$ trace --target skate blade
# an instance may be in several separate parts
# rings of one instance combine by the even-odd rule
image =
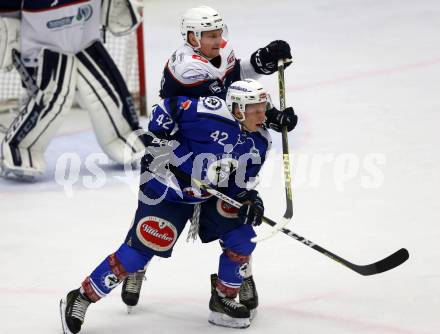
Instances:
[[[133,306],[128,306],[127,304],[127,314],[131,314],[133,312],[134,308]]]
[[[68,328],[65,318],[66,302],[66,300],[65,299],[61,299],[59,309],[60,307],[60,314],[62,326],[63,332],[65,334],[73,334]]]
[[[208,322],[214,325],[231,328],[243,328],[241,329],[248,328],[250,325],[250,319],[248,318],[233,318],[225,314],[217,312],[211,312],[209,317]]]
[[[256,317],[257,313],[257,309],[255,308],[256,309],[251,309],[250,312],[250,316],[249,320],[251,321]]]

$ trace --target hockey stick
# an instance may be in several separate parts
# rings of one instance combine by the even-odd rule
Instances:
[[[285,183],[286,205],[286,210],[283,217],[287,219],[291,219],[293,215],[292,188],[291,190],[291,174],[289,150],[287,127],[283,127],[282,132],[282,141],[283,157],[284,175]],[[279,87],[280,109],[282,111],[284,111],[286,107],[285,89],[284,68],[284,60],[280,59],[278,62],[278,79]]]
[[[16,69],[19,74],[21,79],[25,86],[30,96],[31,95],[35,95],[36,93],[39,89],[34,79],[29,73],[21,59],[21,55],[18,51],[14,49],[12,53],[13,61],[13,63]]]
[[[408,251],[404,248],[402,248],[382,260],[366,265],[359,265],[352,263],[345,259],[329,251],[324,248],[286,228],[282,227],[280,231],[307,246],[315,250],[361,275],[366,276],[378,274],[392,269],[404,263],[409,257]],[[239,208],[243,205],[219,191],[206,184],[201,181],[190,176],[176,167],[170,164],[169,169],[173,174],[187,183],[195,185],[216,197],[237,208]],[[271,226],[277,226],[276,222],[264,216],[263,221]]]
[[[251,240],[254,242],[259,242],[271,238],[290,222],[293,215],[293,205],[291,183],[291,171],[289,149],[287,128],[283,126],[282,133],[283,166],[284,172],[285,190],[286,206],[286,210],[283,216],[277,224],[273,228],[270,232],[258,235]],[[279,91],[280,109],[282,112],[286,108],[285,85],[284,72],[284,68],[286,61],[281,58],[278,62],[278,79]]]

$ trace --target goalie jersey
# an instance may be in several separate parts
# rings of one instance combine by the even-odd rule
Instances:
[[[223,99],[226,97],[227,88],[235,81],[241,80],[243,78],[252,78],[257,79],[259,76],[252,68],[249,61],[243,61],[236,58],[234,52],[225,40],[221,47],[219,56],[209,60],[200,53],[196,51],[190,45],[185,44],[175,51],[165,65],[161,84],[160,97],[165,98],[176,96],[185,96],[197,98],[203,96],[217,96]]]
[[[149,125],[149,131],[162,138],[174,139],[180,144],[174,151],[174,158],[171,163],[182,158],[183,162],[178,167],[183,172],[195,178],[206,182],[233,197],[245,189],[255,187],[258,174],[264,162],[271,145],[271,139],[268,130],[262,127],[256,132],[249,132],[242,130],[239,122],[233,118],[226,105],[225,101],[214,96],[197,99],[185,97],[175,97],[163,100],[154,110]],[[164,199],[174,202],[196,203],[201,202],[208,197],[206,193],[201,193],[179,179],[156,177],[141,186],[141,192],[146,186],[159,196],[165,196]]]
[[[23,0],[16,2],[21,2],[22,38],[21,49],[23,62],[26,66],[33,67],[38,66],[38,58],[42,49],[46,48],[56,52],[75,54],[84,49],[95,41],[101,39],[100,26],[100,22],[101,0]]]

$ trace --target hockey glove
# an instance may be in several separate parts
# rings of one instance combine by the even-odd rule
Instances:
[[[237,200],[244,204],[240,208],[238,213],[238,217],[243,224],[251,224],[256,227],[262,223],[262,218],[264,214],[264,207],[263,202],[256,190],[249,190],[251,191],[246,191],[238,195]]]
[[[257,73],[267,75],[271,74],[277,71],[277,63],[279,59],[290,59],[292,58],[290,46],[287,42],[281,40],[277,40],[272,42],[265,47],[261,48],[254,52],[251,56],[250,61],[253,67]],[[288,62],[283,66],[288,67],[292,62]]]
[[[292,107],[287,107],[284,111],[280,111],[275,108],[272,108],[266,111],[266,120],[265,122],[266,126],[278,132],[281,132],[283,127],[287,127],[287,131],[289,132],[295,128],[298,122],[298,118],[294,111]]]
[[[141,137],[145,146],[145,153],[141,161],[142,170],[147,171],[162,176],[167,173],[167,166],[172,156],[174,149],[180,144],[174,140],[169,140],[156,135],[150,132],[148,132]]]

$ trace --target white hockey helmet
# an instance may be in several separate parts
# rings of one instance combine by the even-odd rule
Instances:
[[[226,99],[226,103],[229,110],[235,118],[241,122],[245,120],[246,105],[251,104],[263,103],[263,102],[267,103],[271,101],[268,93],[264,87],[257,81],[253,79],[245,79],[243,80],[232,83],[227,92]],[[240,118],[234,114],[233,110],[235,103],[239,108]]]
[[[193,31],[199,45],[195,48],[200,48],[200,40],[202,32],[206,31],[210,31],[219,29],[223,29],[225,26],[222,18],[220,14],[214,9],[210,7],[206,6],[198,6],[200,7],[189,8],[184,14],[181,21],[181,33],[183,38],[185,42],[188,42],[188,32]]]

